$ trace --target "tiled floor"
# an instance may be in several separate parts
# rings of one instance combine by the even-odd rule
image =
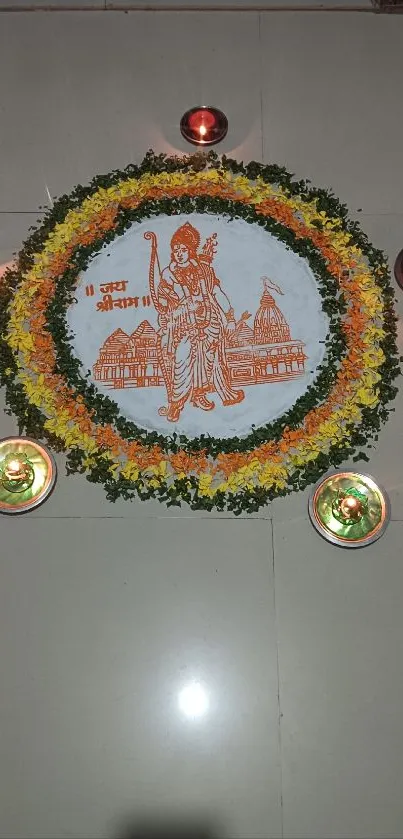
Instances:
[[[393,177],[393,172],[399,173],[401,118],[395,97],[394,79],[402,78],[398,45],[400,41],[400,23],[388,15],[376,19],[368,15],[333,15],[330,23],[327,15],[317,16],[313,27],[306,17],[303,31],[299,14],[280,15],[261,15],[261,28],[263,72],[266,83],[264,87],[263,131],[265,160],[272,158],[315,183],[332,189],[354,211],[360,209],[368,213],[401,213],[400,176]],[[387,130],[387,144],[382,144]]]
[[[131,520],[39,520],[27,518],[2,523],[0,610],[2,625],[0,645],[3,678],[0,696],[1,750],[4,772],[0,789],[1,836],[72,837],[116,836],[125,821],[158,818],[169,820],[178,817],[212,825],[213,835],[273,837],[281,835],[281,795],[278,720],[276,632],[273,593],[272,536],[270,522],[241,520],[228,528],[224,522],[209,520]],[[190,718],[178,707],[182,691],[197,683],[210,704],[204,716]]]
[[[402,393],[367,467],[388,488],[392,501],[392,522],[383,541],[363,551],[342,551],[323,542],[308,523],[307,492],[276,502],[256,516],[239,519],[148,504],[107,503],[102,490],[79,477],[65,477],[60,457],[58,487],[45,506],[19,520],[2,519],[0,526],[0,835],[3,839],[121,838],[131,830],[140,839],[215,839],[306,839],[403,837],[403,731],[401,717],[403,686],[403,567],[401,557],[403,510]],[[274,160],[321,185],[331,185],[354,212],[374,244],[384,248],[391,263],[403,244],[401,154],[402,16],[350,15],[146,13],[1,14],[0,18],[0,264],[8,261],[49,198],[100,172],[140,159],[147,149],[183,152],[177,124],[184,109],[203,101],[224,108],[231,128],[221,150],[240,159]],[[12,417],[1,417],[1,436],[17,432]]]
[[[393,522],[382,542],[360,551],[343,551],[320,540],[304,518],[275,523],[274,539],[280,679],[282,764],[284,812],[284,836],[297,838],[344,837],[402,837],[403,813],[396,797],[403,784],[403,730],[400,717],[403,671],[399,653],[403,631],[403,621],[401,605],[403,578],[401,558],[402,522]]]
[[[178,152],[188,150],[178,131],[178,124],[185,110],[195,104],[215,103],[227,113],[231,129],[221,149],[246,159],[262,158],[259,35],[259,19],[257,14],[239,16],[229,13],[210,15],[181,14],[95,13],[2,15],[0,34],[1,60],[9,75],[0,75],[0,100],[2,104],[2,136],[0,142],[0,211],[34,210],[54,196],[95,175],[140,159],[151,146],[157,151]],[[16,182],[16,171],[9,163],[11,156],[24,162],[24,176]]]

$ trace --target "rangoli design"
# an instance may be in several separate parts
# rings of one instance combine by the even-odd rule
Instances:
[[[388,417],[388,404],[397,392],[394,381],[399,372],[393,295],[385,256],[374,247],[333,194],[294,180],[282,167],[240,163],[211,154],[173,159],[150,152],[141,164],[100,177],[56,201],[21,250],[16,268],[7,271],[0,286],[0,375],[9,411],[18,417],[20,431],[66,453],[68,471],[85,473],[90,481],[103,483],[108,499],[156,498],[169,505],[185,502],[195,509],[228,509],[236,513],[255,511],[272,499],[314,483],[324,472],[351,457],[368,459],[365,450]]]
[[[167,404],[159,407],[159,415],[176,424],[186,402],[204,411],[214,411],[215,403],[207,394],[216,394],[223,406],[231,406],[244,401],[245,393],[240,387],[273,381],[283,381],[303,374],[305,367],[304,343],[291,338],[289,327],[272,294],[282,295],[282,290],[267,277],[262,277],[263,289],[259,308],[250,327],[251,312],[244,311],[237,320],[229,298],[216,275],[212,264],[218,244],[216,233],[209,237],[200,251],[200,234],[188,221],[176,230],[171,240],[171,263],[161,271],[155,232],[144,233],[152,245],[149,276],[150,296],[158,316],[157,330],[145,319],[130,336],[119,327],[104,342],[93,370],[95,380],[115,388],[165,386]],[[100,305],[114,306],[110,293]],[[154,279],[157,268],[158,282]]]

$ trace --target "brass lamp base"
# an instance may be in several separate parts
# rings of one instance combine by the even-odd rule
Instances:
[[[330,542],[341,547],[354,548],[363,547],[372,543],[382,536],[390,520],[390,502],[385,490],[371,476],[356,472],[335,472],[319,480],[313,489],[309,501],[309,514],[313,525],[320,534]]]
[[[47,449],[30,438],[11,437],[0,440],[0,513],[7,514],[19,514],[28,512],[43,503],[53,490],[56,481],[57,471],[55,462],[53,457]]]

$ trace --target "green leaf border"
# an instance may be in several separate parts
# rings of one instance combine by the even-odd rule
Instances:
[[[122,436],[174,452],[181,448],[191,451],[206,450],[213,457],[223,451],[248,451],[268,440],[278,440],[284,428],[298,426],[311,408],[323,402],[333,382],[339,361],[346,349],[339,319],[345,307],[342,295],[335,296],[335,281],[326,268],[323,258],[310,240],[297,239],[289,229],[239,202],[201,196],[144,202],[134,211],[120,209],[115,230],[91,246],[77,248],[72,259],[74,266],[58,278],[56,292],[48,309],[48,326],[57,347],[57,372],[62,373],[71,386],[81,393],[99,423],[113,423]],[[73,356],[65,316],[66,309],[71,301],[77,276],[105,243],[122,234],[132,223],[162,213],[172,213],[207,212],[240,218],[259,224],[309,261],[318,280],[324,308],[330,319],[326,361],[314,382],[288,412],[274,422],[256,429],[246,438],[217,439],[204,435],[190,440],[183,435],[165,436],[146,432],[120,415],[116,403],[99,393],[82,374],[79,360]],[[256,511],[274,497],[302,488],[314,482],[330,467],[338,465],[377,435],[390,410],[386,406],[396,396],[397,388],[393,383],[400,371],[396,340],[396,318],[393,306],[394,295],[383,253],[372,246],[358,224],[348,218],[347,208],[328,190],[311,188],[306,180],[295,181],[285,168],[253,162],[245,165],[224,156],[220,158],[213,152],[177,158],[149,151],[139,166],[134,165],[94,178],[88,187],[77,186],[70,195],[62,195],[46,213],[39,228],[33,232],[19,253],[17,270],[7,272],[0,287],[0,384],[6,387],[7,413],[16,415],[20,432],[45,440],[57,451],[64,450],[64,443],[44,428],[45,417],[28,400],[21,384],[16,379],[17,368],[14,356],[6,341],[9,303],[24,273],[31,267],[35,253],[41,249],[55,225],[63,221],[68,211],[78,206],[101,187],[107,188],[125,179],[139,178],[146,173],[201,171],[206,168],[215,168],[242,175],[253,181],[258,177],[268,183],[280,185],[287,196],[299,196],[302,201],[316,200],[317,209],[340,221],[342,229],[350,234],[351,241],[362,250],[377,277],[383,300],[385,337],[381,343],[386,359],[380,370],[379,401],[376,407],[364,409],[361,426],[351,426],[349,442],[332,448],[290,475],[287,488],[281,491],[259,487],[235,494],[218,493],[213,499],[198,494],[198,479],[194,476],[155,488],[145,485],[141,478],[135,482],[111,476],[104,453],[100,452],[96,464],[87,475],[89,481],[103,483],[109,500],[156,497],[169,505],[185,501],[194,509],[228,509],[237,514]],[[67,451],[68,472],[84,472],[84,454],[79,448]]]
[[[166,452],[175,451],[179,448],[192,452],[203,450],[213,458],[220,452],[242,451],[246,452],[265,442],[279,439],[285,427],[295,428],[301,423],[306,414],[326,397],[335,380],[339,362],[346,348],[341,323],[341,315],[345,307],[337,282],[328,271],[324,259],[309,239],[298,239],[292,231],[272,219],[258,214],[253,208],[237,202],[203,196],[199,198],[177,198],[143,203],[134,210],[121,209],[113,232],[108,237],[108,243],[124,233],[131,224],[160,214],[173,215],[192,212],[205,213],[216,213],[229,219],[240,218],[252,224],[259,224],[299,255],[306,258],[317,280],[324,310],[329,318],[329,331],[326,342],[327,358],[320,366],[316,379],[299,399],[295,402],[293,407],[272,423],[260,426],[243,438],[220,438],[204,435],[194,438],[188,438],[184,435],[163,435],[156,432],[148,432],[122,416],[117,404],[110,398],[102,394],[83,374],[80,360],[73,355],[71,344],[73,337],[69,332],[65,317],[67,308],[73,301],[78,274],[85,269],[94,255],[99,253],[106,239],[95,242],[92,247],[78,247],[70,259],[72,267],[65,271],[56,281],[56,292],[47,310],[47,326],[55,343],[57,354],[56,372],[63,376],[71,387],[82,396],[95,421],[102,424],[111,423],[124,439],[136,440],[147,446],[158,445]]]

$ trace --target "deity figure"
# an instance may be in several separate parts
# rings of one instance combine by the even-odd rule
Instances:
[[[239,404],[244,398],[244,392],[232,388],[226,357],[225,340],[226,331],[231,332],[235,329],[234,311],[227,295],[223,290],[211,264],[216,250],[216,235],[210,237],[200,252],[200,234],[188,221],[173,234],[171,241],[171,261],[161,272],[157,249],[157,240],[154,233],[146,233],[145,238],[152,240],[152,250],[150,266],[150,288],[152,299],[159,316],[160,360],[167,391],[168,405],[160,408],[159,413],[172,422],[177,422],[187,401],[204,411],[212,411],[216,404],[206,395],[215,392],[225,406]],[[159,281],[156,288],[154,282],[155,263],[158,267]]]

